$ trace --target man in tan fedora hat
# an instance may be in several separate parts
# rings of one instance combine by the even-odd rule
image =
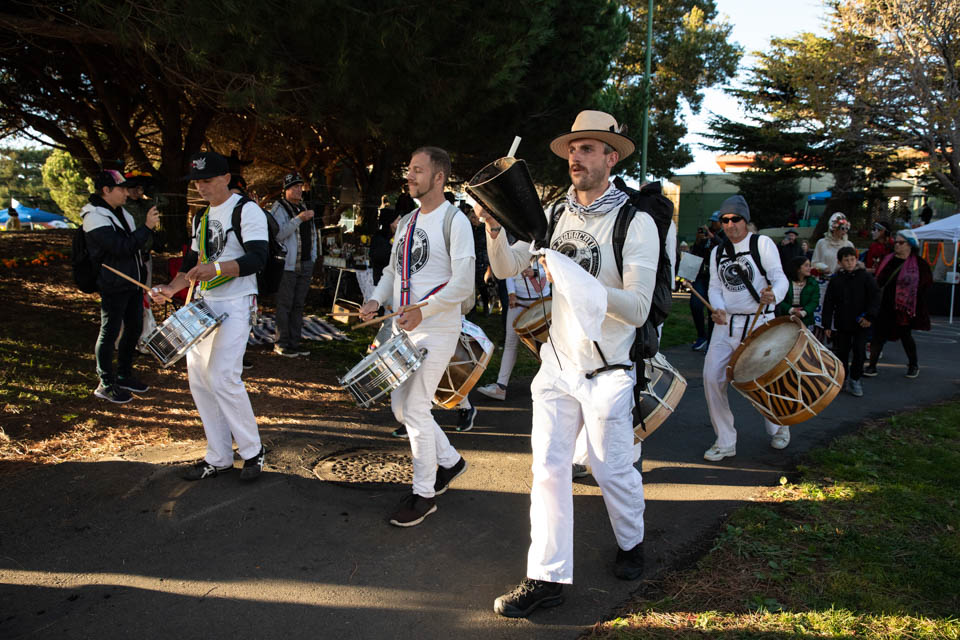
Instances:
[[[573,532],[572,465],[576,438],[581,427],[586,430],[590,463],[603,495],[618,545],[614,573],[620,579],[637,579],[643,572],[644,501],[641,475],[633,465],[633,389],[636,375],[629,355],[636,328],[643,324],[650,309],[659,255],[659,235],[652,217],[638,210],[629,225],[623,247],[623,272],[617,268],[613,245],[613,233],[619,211],[630,206],[627,195],[610,183],[610,172],[617,162],[631,154],[635,147],[611,115],[597,111],[581,111],[571,130],[550,142],[551,151],[567,160],[572,184],[566,196],[549,208],[552,225],[549,247],[570,257],[606,288],[607,304],[599,341],[570,343],[564,332],[552,332],[543,352],[542,365],[532,384],[533,414],[532,437],[531,538],[525,579],[514,590],[495,599],[494,611],[507,617],[524,617],[537,608],[559,605],[563,602],[562,586],[573,582]],[[483,212],[487,228],[487,247],[493,271],[498,278],[512,277],[526,268],[530,261],[529,243],[519,242],[510,247],[495,220]]]

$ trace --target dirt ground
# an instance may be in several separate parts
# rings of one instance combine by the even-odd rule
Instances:
[[[20,264],[11,269],[0,264],[0,354],[0,474],[8,474],[37,465],[69,461],[87,461],[128,455],[143,447],[189,449],[203,446],[203,430],[188,389],[185,359],[165,370],[152,356],[139,354],[135,362],[136,373],[152,388],[126,405],[114,405],[92,396],[97,383],[93,351],[99,329],[99,295],[80,293],[74,286],[69,260],[40,265]],[[266,345],[247,348],[254,367],[243,375],[265,439],[277,438],[285,426],[325,414],[361,411],[336,384],[336,375],[316,355],[293,366],[290,360],[272,354]],[[31,257],[50,247],[70,255],[71,230],[0,234],[0,258]],[[391,419],[384,409],[368,411],[365,420],[387,425]],[[166,256],[155,257],[155,273],[165,272]],[[162,306],[153,306],[158,322],[166,315]]]

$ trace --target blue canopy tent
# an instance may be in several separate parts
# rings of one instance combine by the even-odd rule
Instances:
[[[67,228],[71,226],[70,221],[64,216],[35,208],[21,206],[16,207],[21,223],[24,228]],[[2,209],[0,212],[0,225],[5,229],[9,216],[9,209]]]
[[[831,190],[812,194],[807,197],[802,220],[807,221],[811,220],[810,210],[811,206],[825,205],[832,195]],[[802,221],[800,226],[812,226],[810,222],[804,225]]]

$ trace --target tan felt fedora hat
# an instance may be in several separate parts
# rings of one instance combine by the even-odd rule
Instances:
[[[586,138],[599,140],[608,144],[618,152],[621,161],[635,151],[635,143],[628,137],[620,133],[620,127],[613,116],[604,112],[591,110],[584,110],[578,114],[570,132],[559,136],[550,143],[550,148],[555,154],[564,159],[568,158],[568,145],[569,141]]]

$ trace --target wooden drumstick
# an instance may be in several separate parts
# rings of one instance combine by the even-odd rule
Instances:
[[[390,318],[401,314],[405,312],[420,308],[427,305],[427,302],[422,302],[414,305],[410,305],[395,312],[382,316],[377,317],[349,328],[352,329],[356,329],[378,323]]]
[[[106,264],[101,265],[107,269],[126,280],[140,287],[149,292],[152,292],[151,288],[119,271],[117,269],[113,268]],[[159,292],[155,292],[167,301],[172,303],[172,299]]]
[[[697,297],[712,314],[715,310],[706,299],[694,289],[692,283],[688,280],[681,278],[690,285],[690,289],[691,293]]]
[[[752,334],[756,325],[758,319],[766,305],[761,302],[757,310],[754,315],[751,324],[748,334]]]
[[[194,286],[196,282],[195,280],[190,280],[189,282],[187,295],[185,300],[184,305],[185,306],[189,305],[192,299],[194,291]]]

